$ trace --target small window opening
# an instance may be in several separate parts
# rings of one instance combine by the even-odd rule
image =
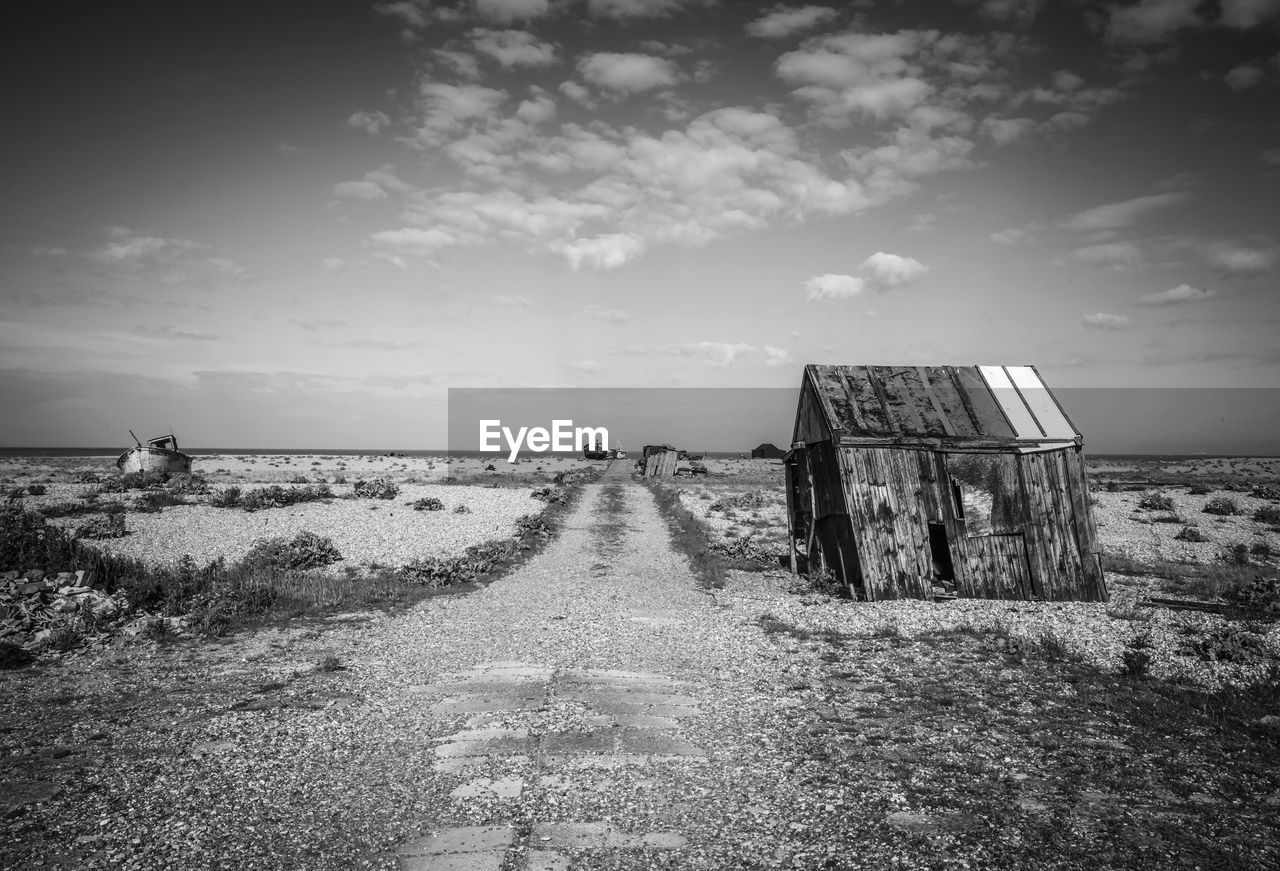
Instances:
[[[956,518],[964,520],[964,503],[962,490],[959,483],[953,481],[952,485],[953,505]]]

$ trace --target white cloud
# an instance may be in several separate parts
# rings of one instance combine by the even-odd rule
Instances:
[[[1058,70],[1053,75],[1053,84],[1056,89],[1061,92],[1072,92],[1077,90],[1083,85],[1084,81],[1081,77],[1069,70]]]
[[[352,114],[346,122],[348,126],[363,130],[370,135],[376,135],[391,124],[391,119],[384,113],[380,111],[365,111],[361,110]]]
[[[998,145],[1006,145],[1026,138],[1038,127],[1037,122],[1029,118],[1003,118],[987,117],[980,126],[980,132],[987,136]]]
[[[609,308],[593,304],[588,306],[578,313],[579,316],[603,321],[615,324],[620,324],[629,321],[632,315],[629,311]]]
[[[1204,300],[1218,296],[1213,290],[1194,287],[1184,283],[1165,291],[1146,294],[1139,299],[1139,304],[1149,306],[1163,306]]]
[[[1228,273],[1260,273],[1270,270],[1280,259],[1280,252],[1275,248],[1255,248],[1226,243],[1214,243],[1207,248],[1208,259],[1213,266]]]
[[[1031,234],[1027,229],[1021,228],[1012,228],[1005,230],[994,232],[989,235],[989,239],[999,244],[1009,246],[1015,246],[1023,243],[1027,241],[1031,238]]]
[[[474,0],[477,12],[485,18],[501,23],[508,23],[519,20],[528,20],[544,16],[551,10],[549,0]]]
[[[1280,0],[1221,0],[1221,10],[1220,23],[1235,28],[1243,30],[1251,29],[1265,20],[1280,15]]]
[[[468,122],[477,122],[491,118],[508,96],[504,91],[487,88],[479,85],[455,85],[429,81],[422,84],[419,90],[421,101],[420,107],[422,115],[418,136],[424,144],[432,145],[439,144],[443,136],[459,130]]]
[[[812,104],[826,121],[838,123],[850,116],[861,115],[880,119],[905,116],[909,111],[925,102],[932,92],[931,86],[920,77],[922,69],[913,62],[924,48],[929,38],[914,31],[903,31],[896,34],[866,34],[853,32],[826,36],[808,41],[803,48],[782,55],[775,64],[776,75],[797,87],[792,94]]]
[[[411,30],[416,30],[424,28],[432,18],[431,0],[378,0],[373,7],[380,14],[399,20],[405,27]]]
[[[985,0],[981,3],[980,10],[987,17],[1019,27],[1027,27],[1032,23],[1043,4],[1043,0]]]
[[[220,336],[188,326],[175,324],[165,324],[157,326],[151,326],[145,325],[136,327],[136,332],[145,335],[166,339],[186,341],[213,342],[222,340]]]
[[[1079,247],[1072,250],[1071,255],[1076,258],[1096,265],[1119,269],[1129,267],[1135,267],[1141,264],[1142,260],[1140,251],[1135,244],[1128,242],[1104,242]]]
[[[358,199],[372,201],[386,199],[388,195],[381,187],[371,181],[349,181],[336,184],[332,189],[335,196],[345,199]]]
[[[618,233],[599,236],[593,238],[577,240],[562,245],[561,252],[575,272],[584,266],[597,269],[612,269],[623,265],[636,257],[643,251],[644,245],[643,241],[629,234]]]
[[[407,268],[407,261],[399,255],[389,252],[382,251],[374,253],[374,257],[389,263],[402,270]]]
[[[1190,194],[1184,191],[1170,191],[1165,193],[1155,194],[1134,198],[1129,200],[1106,204],[1081,211],[1069,216],[1061,225],[1067,229],[1077,231],[1095,231],[1113,229],[1128,226],[1151,212],[1177,204],[1189,198]]]
[[[526,124],[536,125],[551,120],[556,116],[557,110],[555,101],[540,88],[534,87],[531,91],[531,98],[522,101],[515,112],[515,117]]]
[[[810,5],[799,7],[789,7],[778,5],[770,12],[746,24],[746,32],[754,37],[779,39],[788,37],[812,29],[837,17],[837,11],[831,7]]]
[[[211,255],[211,246],[183,239],[144,235],[124,227],[112,226],[104,229],[106,240],[99,246],[87,253],[90,258],[112,271],[147,276],[169,285],[204,283],[225,278],[244,280],[248,272],[241,266],[228,258]]]
[[[710,365],[721,367],[731,366],[736,359],[743,355],[755,351],[754,346],[744,343],[728,343],[704,341],[703,342],[682,344],[678,348],[678,353],[688,356],[699,357]]]
[[[863,294],[869,289],[866,281],[860,277],[844,274],[828,274],[817,275],[807,280],[804,285],[807,291],[807,299],[811,301],[832,300],[844,299]]]
[[[1146,44],[1163,42],[1178,30],[1197,26],[1203,22],[1197,12],[1198,0],[1142,0],[1134,5],[1111,7],[1105,33],[1109,39],[1119,42]]]
[[[334,196],[345,199],[356,199],[375,201],[386,199],[391,191],[402,193],[409,191],[411,187],[396,176],[394,166],[388,164],[378,169],[369,171],[360,180],[337,183],[333,188]]]
[[[607,90],[619,93],[635,93],[675,84],[680,79],[676,67],[668,60],[644,54],[600,52],[584,57],[577,65],[578,72],[588,81]]]
[[[869,275],[870,281],[878,287],[887,289],[903,286],[917,280],[929,271],[929,267],[912,258],[881,252],[877,252],[863,261],[860,268]]]
[[[1272,165],[1280,165],[1280,148],[1262,150],[1259,154],[1259,159],[1265,163]]]
[[[430,55],[437,63],[453,73],[455,77],[471,82],[476,82],[482,77],[477,57],[472,53],[452,48],[438,48],[431,50]]]
[[[1234,90],[1240,91],[1256,86],[1262,82],[1265,76],[1264,72],[1259,66],[1248,64],[1242,64],[1233,68],[1225,75],[1224,80]]]
[[[477,28],[471,32],[472,44],[477,51],[493,59],[506,69],[521,67],[545,67],[557,63],[556,47],[551,44],[541,41],[526,31],[514,30],[503,30],[499,31]]]
[[[344,259],[336,257],[329,258],[324,258],[321,262],[321,267],[327,271],[334,272],[342,270],[347,265]]]
[[[790,364],[792,360],[790,353],[784,349],[777,348],[766,344],[763,348],[765,356],[765,365],[769,367],[778,367]]]
[[[590,109],[595,107],[595,101],[591,98],[591,93],[587,88],[580,84],[572,81],[566,81],[561,83],[558,87],[561,93],[583,106]]]
[[[429,252],[437,249],[465,243],[467,239],[438,228],[425,229],[414,227],[373,232],[370,237],[376,245],[410,251]]]
[[[574,370],[586,374],[594,374],[603,371],[603,365],[596,361],[590,360],[583,360],[570,363],[569,367]]]
[[[621,20],[664,17],[683,11],[689,7],[714,5],[717,0],[588,0],[589,11],[595,16],[613,18]]]
[[[1132,324],[1129,317],[1101,312],[1083,315],[1082,322],[1086,328],[1107,331],[1123,329]]]
[[[504,294],[494,296],[493,300],[500,305],[506,307],[524,308],[525,309],[531,307],[532,303],[526,296],[518,294]]]

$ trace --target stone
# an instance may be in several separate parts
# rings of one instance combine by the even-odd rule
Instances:
[[[501,851],[513,845],[516,839],[516,830],[508,826],[465,826],[445,829],[437,833],[420,838],[401,847],[396,853],[402,857],[424,856]]]
[[[28,569],[25,573],[26,579],[30,582],[42,581],[45,576],[45,572],[40,569]]]
[[[558,852],[547,850],[531,850],[528,855],[527,871],[569,871],[571,864],[570,860]]]

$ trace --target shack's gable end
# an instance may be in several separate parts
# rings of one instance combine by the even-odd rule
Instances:
[[[841,366],[812,364],[805,367],[794,440],[810,443],[836,437],[842,444],[875,442],[909,444],[927,441],[954,446],[980,443],[993,447],[1058,447],[1083,441],[1032,366]]]

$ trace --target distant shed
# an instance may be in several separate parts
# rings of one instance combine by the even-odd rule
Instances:
[[[639,464],[643,471],[643,477],[673,477],[676,473],[679,450],[668,444],[644,446]]]
[[[784,457],[786,452],[771,443],[762,443],[751,451],[751,459],[780,459]]]
[[[942,595],[983,598],[1105,601],[1107,596],[1085,474],[1082,438],[1032,366],[857,366],[807,365],[804,371],[791,450],[784,459],[793,569],[805,558],[811,568],[826,567],[859,599],[932,598]]]

